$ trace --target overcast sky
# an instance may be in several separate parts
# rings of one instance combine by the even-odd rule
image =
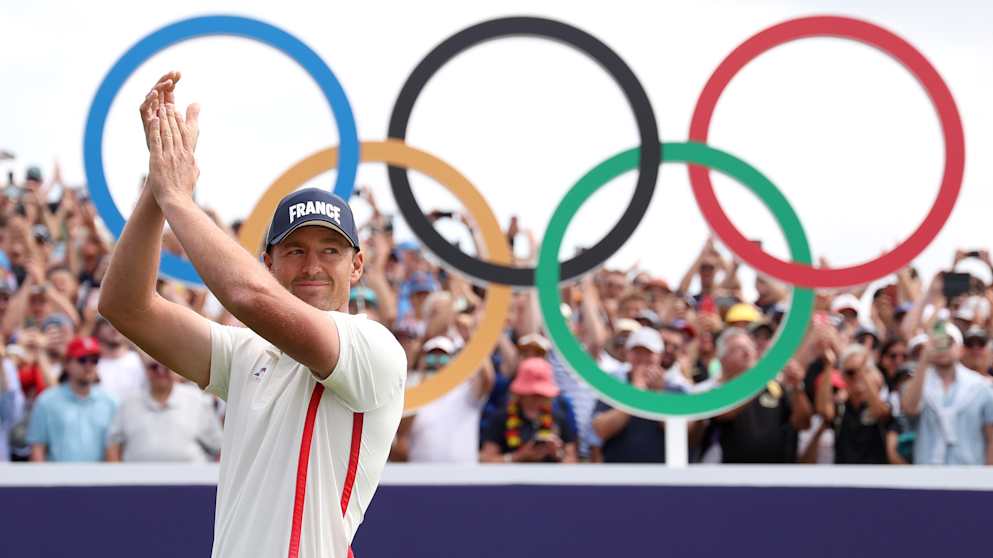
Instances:
[[[131,45],[165,24],[204,13],[231,13],[263,19],[299,37],[323,57],[347,90],[362,141],[383,139],[395,97],[410,71],[434,45],[466,26],[489,18],[522,13],[556,18],[582,28],[610,45],[635,71],[651,98],[664,141],[684,141],[697,95],[712,71],[735,46],[765,27],[798,16],[829,13],[863,18],[892,30],[917,47],[940,72],[954,94],[964,122],[967,146],[965,179],[959,202],[946,228],[916,262],[927,275],[948,263],[955,248],[991,247],[993,240],[988,215],[993,205],[993,168],[985,155],[993,144],[990,104],[993,93],[993,8],[982,2],[670,2],[557,3],[511,0],[487,7],[465,2],[362,2],[309,5],[181,0],[158,4],[7,2],[0,9],[0,148],[14,151],[19,159],[10,167],[20,179],[27,164],[40,164],[47,172],[57,158],[69,183],[85,183],[82,155],[83,129],[93,94],[111,66]],[[776,182],[800,215],[815,253],[838,265],[861,263],[902,240],[919,225],[937,193],[943,162],[943,144],[934,109],[914,78],[899,63],[872,48],[841,39],[807,39],[776,48],[747,66],[732,82],[717,105],[709,143],[743,158]],[[486,43],[454,59],[428,83],[410,118],[408,142],[453,164],[482,191],[502,223],[515,213],[540,236],[555,205],[577,179],[602,160],[637,143],[635,123],[620,91],[594,62],[568,47],[538,39],[514,38]],[[202,171],[197,197],[229,220],[246,216],[265,187],[297,160],[338,142],[334,119],[308,75],[279,52],[245,39],[215,37],[184,42],[154,56],[134,73],[117,96],[108,119],[103,146],[108,182],[123,214],[129,214],[147,158],[136,109],[148,87],[168,69],[184,72],[177,101],[203,104],[198,158]],[[705,240],[708,229],[694,203],[684,167],[666,164],[645,221],[608,264],[625,267],[636,262],[675,283]],[[617,221],[634,187],[633,172],[604,188],[578,213],[563,245],[564,256],[595,242]],[[786,257],[786,245],[769,213],[741,186],[715,175],[719,199],[735,224],[777,256]],[[412,173],[416,195],[424,208],[458,209],[456,201],[428,179]],[[395,207],[382,165],[361,165],[358,182],[370,185],[386,208]],[[335,177],[328,173],[313,184],[328,188]],[[457,227],[443,226],[442,233],[458,239]]]

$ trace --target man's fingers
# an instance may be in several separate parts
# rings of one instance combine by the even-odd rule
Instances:
[[[160,156],[162,151],[162,140],[160,134],[160,125],[161,119],[156,115],[149,120],[149,131],[147,136],[149,141],[149,147],[150,153],[154,156]]]
[[[196,103],[193,103],[188,106],[185,121],[187,133],[184,137],[184,140],[187,140],[187,148],[195,152],[199,131],[199,126],[198,121],[200,110],[200,105]]]
[[[172,153],[173,140],[171,128],[168,123],[167,106],[160,106],[157,114],[158,126],[157,126],[160,131],[161,151],[163,153]]]
[[[167,112],[167,120],[163,123],[169,127],[172,141],[172,151],[178,153],[183,147],[183,141],[182,134],[177,119],[175,105],[168,103],[166,104]]]

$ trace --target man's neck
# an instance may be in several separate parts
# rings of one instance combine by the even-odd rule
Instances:
[[[949,384],[953,382],[955,378],[955,364],[945,366],[941,366],[935,365],[935,369],[938,375],[944,382],[944,383]]]
[[[172,389],[173,389],[171,384],[166,388],[153,388],[150,393],[153,400],[161,404],[165,404],[171,394]]]
[[[87,383],[88,384],[79,384],[75,382],[69,382],[69,386],[72,392],[79,397],[84,398],[89,396],[91,389],[91,385]]]
[[[105,356],[111,358],[116,359],[126,355],[127,349],[125,345],[122,344],[115,347],[108,346],[108,349]]]

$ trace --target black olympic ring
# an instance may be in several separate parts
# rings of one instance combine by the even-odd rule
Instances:
[[[465,50],[489,40],[516,35],[533,36],[560,41],[591,57],[611,76],[621,89],[634,113],[640,139],[639,173],[634,194],[618,223],[594,246],[561,264],[561,280],[565,281],[576,277],[598,266],[615,253],[632,235],[646,213],[654,193],[661,157],[657,122],[647,94],[630,67],[607,45],[585,31],[558,21],[535,17],[509,17],[486,21],[467,28],[451,36],[436,47],[416,66],[400,91],[389,121],[388,137],[404,141],[413,105],[429,79],[447,62]],[[450,243],[436,231],[416,201],[405,168],[390,165],[387,173],[398,208],[416,236],[424,243],[425,247],[449,265],[471,277],[485,282],[523,287],[535,286],[535,267],[513,267],[486,262],[468,255]]]

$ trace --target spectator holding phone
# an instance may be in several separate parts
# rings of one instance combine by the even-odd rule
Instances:
[[[539,358],[529,358],[520,363],[510,390],[513,395],[506,409],[492,417],[484,434],[480,460],[485,463],[544,462],[574,463],[578,461],[577,434],[565,415],[553,408],[553,399],[559,395],[559,387],[555,384],[552,367],[547,360]]]
[[[916,439],[914,457],[914,464],[993,465],[993,387],[982,376],[959,363],[963,343],[962,334],[954,324],[939,321],[925,344],[922,357],[911,379],[904,385],[901,403],[902,411],[911,417],[920,416]]]

